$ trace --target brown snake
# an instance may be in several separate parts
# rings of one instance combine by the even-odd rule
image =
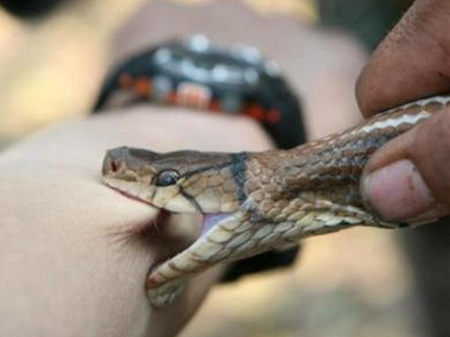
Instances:
[[[160,154],[146,150],[122,147],[108,151],[104,160],[103,169],[104,180],[107,185],[129,196],[146,202],[158,208],[177,213],[202,213],[204,218],[201,236],[189,247],[160,265],[151,272],[146,284],[150,301],[155,307],[172,303],[182,292],[189,275],[221,261],[230,261],[257,254],[270,249],[290,246],[309,236],[333,232],[358,225],[392,228],[397,228],[403,225],[383,221],[364,206],[359,190],[361,173],[371,154],[385,143],[420,123],[445,106],[450,106],[450,94],[421,100],[387,111],[341,133],[334,134],[290,150],[274,150],[262,152],[220,153],[181,151]]]

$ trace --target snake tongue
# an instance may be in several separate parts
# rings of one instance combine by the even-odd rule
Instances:
[[[223,220],[230,216],[231,213],[213,213],[211,214],[204,214],[203,217],[203,222],[201,230],[200,236],[202,236],[209,231]]]

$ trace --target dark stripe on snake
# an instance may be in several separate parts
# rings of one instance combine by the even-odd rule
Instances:
[[[230,169],[237,187],[237,192],[238,200],[242,203],[247,199],[247,195],[245,191],[246,171],[247,169],[246,164],[248,157],[247,153],[243,152],[239,153],[233,154],[233,161]]]

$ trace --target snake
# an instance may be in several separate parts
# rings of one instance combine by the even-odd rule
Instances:
[[[198,213],[203,216],[201,233],[191,245],[150,270],[145,285],[150,303],[156,307],[168,305],[176,301],[184,291],[191,276],[218,263],[241,259],[273,249],[282,249],[293,246],[308,237],[334,232],[356,226],[367,226],[385,228],[397,228],[411,226],[415,223],[397,223],[383,220],[365,203],[360,192],[360,183],[363,170],[371,155],[383,145],[421,123],[440,110],[450,106],[450,94],[431,97],[408,103],[378,114],[344,131],[286,150],[277,149],[259,152],[239,152],[235,153],[207,152],[188,150],[160,153],[149,150],[123,146],[108,150],[103,161],[102,174],[104,183],[128,197],[142,201],[164,211],[174,213]]]

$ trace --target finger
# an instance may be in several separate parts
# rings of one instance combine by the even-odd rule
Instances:
[[[447,107],[419,126],[388,143],[373,155],[365,169],[361,186],[363,197],[367,205],[383,218],[390,220],[402,220],[414,218],[422,220],[437,218],[450,214],[450,107]]]
[[[420,98],[440,93],[448,92],[450,88],[450,0],[418,0],[414,4],[376,50],[361,74],[357,82],[356,91],[358,102],[363,113],[366,117],[383,110]]]

